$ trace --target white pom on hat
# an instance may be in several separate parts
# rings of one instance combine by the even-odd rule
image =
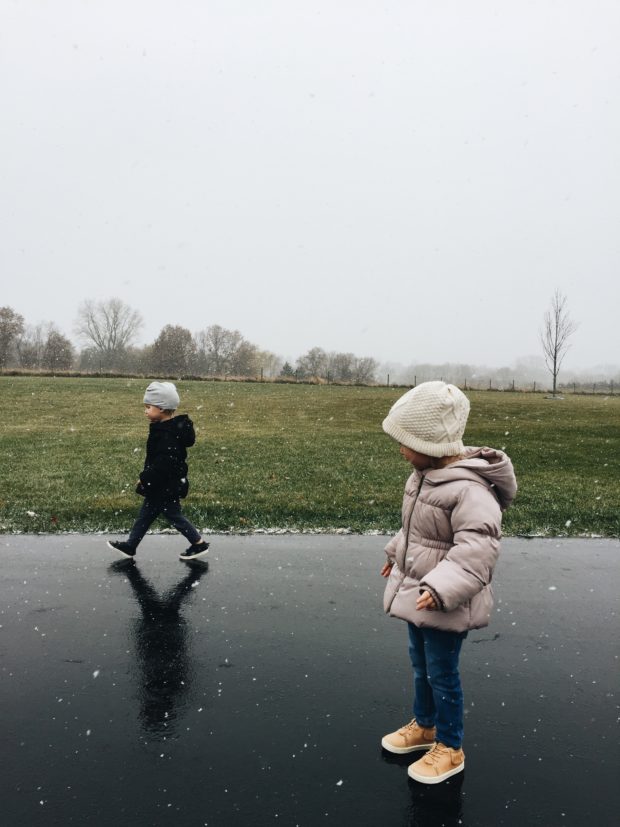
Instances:
[[[163,410],[176,410],[181,402],[175,386],[172,382],[151,382],[145,392],[143,402],[147,405],[152,405]]]
[[[410,390],[400,397],[390,410],[382,424],[383,430],[397,441],[415,451],[433,457],[454,456],[463,452],[464,448],[462,439],[470,408],[469,400],[456,386],[439,381],[430,381],[422,384]]]

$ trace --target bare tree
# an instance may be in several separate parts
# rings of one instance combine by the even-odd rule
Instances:
[[[74,366],[75,358],[75,350],[70,340],[62,334],[53,322],[41,322],[34,326],[27,326],[16,341],[15,346],[17,361],[20,367],[28,369],[69,370]]]
[[[116,297],[106,301],[96,302],[89,300],[81,305],[78,312],[78,317],[75,328],[76,332],[84,341],[95,349],[102,363],[107,367],[113,367],[122,361],[124,352],[134,340],[143,324],[141,315]]]
[[[208,375],[221,376],[230,373],[231,361],[235,352],[244,340],[240,332],[236,330],[232,331],[224,328],[219,325],[212,325],[204,330],[197,333],[195,337],[198,351],[200,368]]]
[[[6,366],[13,349],[13,346],[16,340],[24,331],[24,320],[22,316],[9,307],[0,307],[0,369]]]
[[[41,367],[41,362],[46,340],[49,334],[49,325],[45,323],[39,323],[36,325],[27,325],[16,341],[15,345],[17,356],[17,360],[20,367],[28,369],[36,369]]]
[[[375,381],[375,375],[378,368],[378,362],[374,359],[370,357],[355,357],[353,362],[352,377],[353,381],[360,383],[370,383]]]
[[[257,354],[259,370],[262,368],[266,377],[276,377],[280,372],[283,365],[283,361],[281,357],[269,351],[263,351],[259,350]]]
[[[541,333],[541,341],[547,367],[552,376],[553,382],[553,396],[556,394],[557,377],[562,363],[569,347],[568,339],[576,330],[578,325],[570,319],[567,307],[567,298],[557,288],[551,300],[551,308],[545,313],[543,327]]]
[[[345,353],[333,352],[328,355],[326,367],[327,371],[327,375],[336,381],[347,382],[351,380],[353,375],[353,365],[355,358],[354,353]]]
[[[297,363],[298,374],[304,377],[324,378],[327,374],[327,370],[328,358],[326,352],[321,348],[315,347],[302,356],[298,358]]]
[[[242,377],[255,377],[260,373],[259,354],[257,347],[243,338],[235,350],[231,355],[228,366],[228,370],[231,375]]]
[[[41,357],[41,367],[51,370],[68,370],[73,366],[75,358],[75,351],[71,341],[51,325],[48,334]]]
[[[196,345],[190,331],[180,326],[166,325],[162,330],[150,349],[150,359],[153,370],[180,375],[188,372],[192,369],[196,351]]]

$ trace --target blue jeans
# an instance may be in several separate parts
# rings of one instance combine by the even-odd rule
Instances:
[[[127,540],[129,545],[136,548],[143,538],[151,525],[160,514],[192,544],[200,541],[200,535],[194,526],[182,513],[180,502],[176,500],[160,501],[145,499]]]
[[[451,748],[461,748],[463,736],[463,695],[458,666],[460,652],[463,641],[467,633],[456,633],[427,628],[420,628],[408,622],[409,640],[409,651],[414,673],[414,691],[413,714],[418,724],[425,728],[437,727],[436,740]]]

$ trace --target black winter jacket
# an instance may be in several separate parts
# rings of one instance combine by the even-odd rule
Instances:
[[[195,443],[195,433],[192,421],[187,415],[183,414],[160,422],[151,422],[146,449],[146,456],[144,468],[140,475],[140,482],[136,490],[141,495],[153,500],[176,500],[187,495],[189,484],[187,480],[188,467],[186,462],[187,456],[187,448]]]

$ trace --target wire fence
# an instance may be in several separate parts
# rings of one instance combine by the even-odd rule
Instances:
[[[543,393],[552,393],[552,388],[547,382],[538,380],[508,379],[503,381],[495,378],[479,377],[465,378],[460,381],[450,378],[445,379],[461,388],[462,390]],[[557,383],[556,394],[595,395],[614,395],[618,393],[620,382],[612,380]],[[391,382],[389,373],[386,378],[386,385],[393,387],[414,387],[426,381],[437,380],[444,381],[444,377],[434,375],[426,377],[414,376],[412,383]]]
[[[431,374],[427,376],[416,375],[404,382],[399,378],[395,379],[389,374],[371,381],[342,380],[331,377],[311,377],[301,375],[297,372],[284,376],[268,376],[263,370],[253,376],[211,375],[200,375],[189,373],[140,373],[117,371],[58,371],[11,369],[2,369],[0,376],[29,376],[79,378],[123,378],[148,379],[156,378],[177,381],[243,382],[256,383],[321,385],[372,387],[409,388],[414,387],[427,381],[438,380],[451,382],[465,391],[480,391],[551,394],[552,390],[548,382],[537,380],[529,381],[515,378],[503,380],[491,377],[480,377],[464,378],[460,381],[454,378]],[[556,395],[618,395],[620,380],[609,380],[557,383]]]

